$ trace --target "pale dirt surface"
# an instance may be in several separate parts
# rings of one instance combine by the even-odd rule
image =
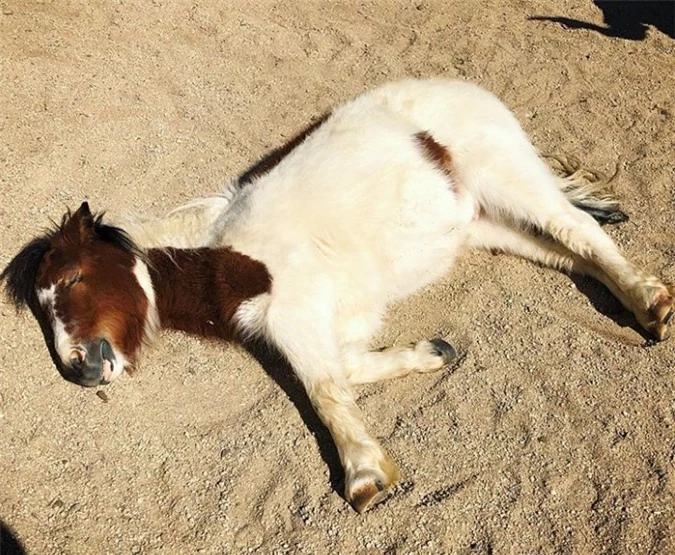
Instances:
[[[371,427],[403,469],[403,481],[386,504],[358,517],[335,490],[341,480],[335,452],[289,380],[279,379],[299,405],[242,349],[166,332],[147,354],[136,378],[125,377],[108,389],[109,403],[62,380],[52,366],[36,322],[2,300],[0,308],[0,518],[13,529],[29,554],[97,553],[675,553],[675,339],[649,348],[627,315],[602,287],[507,257],[473,253],[444,280],[393,310],[379,342],[382,346],[443,334],[465,355],[455,370],[360,388],[360,404]],[[601,11],[588,0],[537,1],[303,2],[130,2],[40,1],[2,0],[0,14],[0,265],[47,224],[85,199],[115,220],[128,211],[159,214],[194,197],[212,192],[334,105],[370,87],[398,77],[439,75],[470,78],[500,95],[514,111],[541,151],[577,154],[587,165],[610,173],[622,164],[615,188],[632,220],[608,231],[637,263],[675,281],[675,40],[651,27],[643,41],[631,41],[528,17],[563,16],[602,25]],[[266,362],[267,371],[282,376],[287,371],[279,362]]]

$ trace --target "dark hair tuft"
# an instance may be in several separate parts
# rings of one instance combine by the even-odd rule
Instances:
[[[11,302],[18,308],[28,306],[33,309],[37,307],[36,288],[37,273],[45,255],[50,249],[55,235],[62,234],[65,228],[71,221],[75,214],[68,210],[58,225],[55,224],[42,235],[27,243],[0,274],[0,282],[4,281],[7,294]],[[133,241],[129,235],[121,228],[103,223],[104,212],[86,218],[87,225],[91,225],[94,235],[101,240],[142,259],[147,262],[147,256]]]

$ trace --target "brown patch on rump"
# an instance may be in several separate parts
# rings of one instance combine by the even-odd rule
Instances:
[[[232,339],[236,334],[233,318],[241,303],[256,296],[270,291],[272,279],[265,265],[243,254],[228,248],[168,249],[153,249],[149,251],[150,271],[156,293],[158,311],[162,326],[180,330],[205,337]]]
[[[429,161],[436,165],[449,177],[453,177],[453,168],[452,157],[448,149],[440,144],[427,132],[419,132],[414,135],[417,141]]]

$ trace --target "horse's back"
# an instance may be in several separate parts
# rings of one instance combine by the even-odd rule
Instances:
[[[342,333],[346,336],[369,335],[387,303],[406,296],[441,277],[451,266],[466,240],[466,235],[478,209],[475,197],[463,179],[483,163],[500,162],[499,155],[483,145],[486,139],[509,146],[509,138],[523,133],[511,113],[496,97],[474,85],[459,81],[430,80],[393,83],[366,93],[335,110],[332,115],[268,173],[245,186],[222,219],[217,240],[266,264],[273,278],[272,294],[263,311],[275,305],[277,312],[309,310],[308,303],[317,302],[337,318],[336,325],[343,329],[359,328],[360,333]],[[443,149],[445,166],[430,149]]]
[[[269,173],[252,183],[243,194],[245,207],[229,218],[219,240],[268,264],[273,275],[295,270],[345,276],[346,280],[361,279],[364,267],[390,281],[393,291],[408,293],[436,277],[436,268],[447,269],[461,241],[461,235],[473,216],[474,204],[465,194],[460,194],[449,172],[430,159],[418,135],[426,131],[393,108],[379,101],[374,90],[339,108],[330,118]]]

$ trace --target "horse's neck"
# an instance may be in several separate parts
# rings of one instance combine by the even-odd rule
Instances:
[[[149,269],[156,295],[157,309],[162,326],[180,330],[201,336],[228,339],[234,338],[236,324],[233,319],[238,308],[242,302],[269,291],[271,287],[271,277],[263,264],[228,248],[218,248],[180,249],[169,248],[148,250]]]

